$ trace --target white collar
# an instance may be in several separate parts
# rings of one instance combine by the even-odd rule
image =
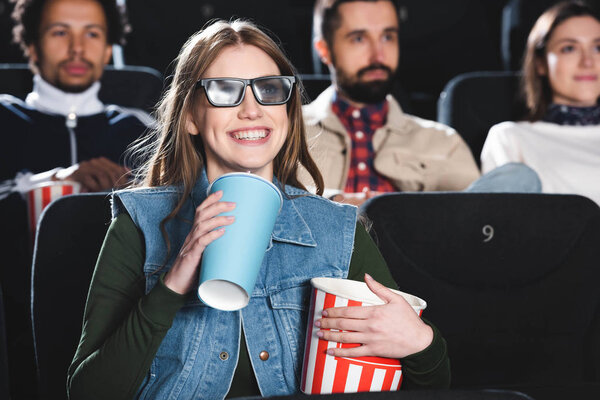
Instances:
[[[36,74],[33,79],[33,91],[27,95],[25,100],[28,105],[41,112],[66,115],[70,113],[74,113],[79,116],[83,116],[97,114],[103,111],[104,107],[103,103],[98,98],[98,94],[100,87],[99,81],[94,82],[89,88],[80,93],[68,93],[59,89],[42,79],[40,75]]]

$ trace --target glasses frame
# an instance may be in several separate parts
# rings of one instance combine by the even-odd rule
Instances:
[[[222,77],[218,78],[207,78],[198,80],[195,87],[197,89],[202,86],[207,99],[212,106],[217,107],[235,107],[240,105],[244,100],[246,93],[246,89],[249,85],[252,90],[255,100],[260,104],[265,106],[286,104],[290,100],[296,81],[296,76],[291,76],[276,75],[272,76],[267,76],[249,79]],[[208,94],[207,86],[210,81],[223,81],[228,80],[242,82],[244,85],[241,98],[234,104],[218,104],[213,102]],[[283,78],[291,82],[290,90],[286,99],[280,102],[266,103],[262,101],[258,98],[254,84],[257,81],[265,80],[274,78]]]

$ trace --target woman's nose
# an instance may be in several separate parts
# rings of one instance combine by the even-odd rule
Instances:
[[[250,86],[247,86],[244,98],[242,102],[239,106],[239,110],[238,115],[241,119],[254,119],[258,118],[262,116],[262,106],[258,103]]]
[[[584,50],[581,55],[581,59],[580,62],[582,66],[587,67],[593,67],[595,62],[594,57],[597,56],[595,52],[591,50]]]

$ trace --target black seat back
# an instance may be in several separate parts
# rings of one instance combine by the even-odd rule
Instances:
[[[322,92],[329,87],[332,83],[329,75],[319,74],[301,74],[301,79],[305,92],[306,98],[304,99],[304,103],[308,103],[314,101],[318,96]]]
[[[425,299],[429,304],[423,315],[437,325],[447,340],[452,368],[452,382],[455,387],[488,387],[498,385],[548,386],[554,384],[573,384],[581,382],[600,382],[600,250],[600,208],[589,199],[577,195],[449,193],[399,193],[379,196],[364,204],[363,210],[373,224],[372,233],[400,289]]]
[[[562,0],[509,0],[504,7],[501,20],[501,50],[503,66],[505,70],[520,70],[528,36],[531,29],[540,15],[549,8]],[[585,2],[596,9],[600,10],[600,0],[586,0]]]
[[[66,386],[67,370],[71,362],[78,344],[82,328],[82,320],[89,286],[101,245],[111,220],[109,200],[109,194],[105,193],[70,195],[57,199],[44,210],[38,227],[32,269],[32,321],[36,360],[39,382],[39,391],[42,398],[53,399],[66,399]]]
[[[0,398],[7,399],[10,397],[9,388],[9,381],[8,358],[7,348],[6,327],[5,312],[4,307],[2,287],[0,285]]]
[[[106,104],[114,104],[126,107],[138,108],[146,111],[151,112],[159,99],[163,89],[163,80],[161,74],[152,68],[140,66],[127,66],[121,69],[117,69],[111,66],[106,66],[101,81],[101,88],[99,94],[100,100]],[[32,74],[27,64],[0,64],[0,94],[9,94],[22,99],[33,89]]]
[[[519,79],[519,74],[515,72],[487,71],[483,72],[472,72],[459,75],[448,82],[440,96],[438,103],[438,113],[437,120],[456,129],[469,146],[475,159],[479,165],[481,151],[489,130],[494,125],[503,121],[512,121],[522,119],[525,113],[525,108],[518,95]]]

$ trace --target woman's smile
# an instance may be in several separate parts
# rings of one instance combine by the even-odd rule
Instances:
[[[590,75],[578,75],[573,78],[577,81],[596,81],[598,80],[598,76],[594,74]]]
[[[238,129],[228,132],[229,136],[237,143],[244,145],[262,145],[268,141],[271,133],[271,129],[264,127],[250,127]]]

